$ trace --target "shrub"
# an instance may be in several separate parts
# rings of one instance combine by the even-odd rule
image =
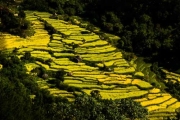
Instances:
[[[56,82],[56,87],[57,87],[62,90],[67,90],[69,86],[67,85],[69,84],[65,84],[63,83],[58,80]]]
[[[42,78],[45,73],[46,75],[46,69],[42,67],[37,67],[30,72],[35,73],[36,73],[38,77]]]
[[[45,30],[47,30],[49,34],[54,34],[58,32],[49,24],[50,23],[45,22],[44,21]]]
[[[29,60],[31,57],[31,53],[29,52],[25,52],[24,57],[25,60]]]
[[[65,81],[64,80],[64,75],[67,73],[63,70],[65,69],[59,69],[56,73],[55,78],[61,82]]]
[[[133,53],[128,52],[130,53],[126,52],[124,52],[123,54],[123,58],[127,60],[127,61],[131,61],[134,57],[135,59],[135,54]]]
[[[44,80],[48,79],[49,75],[48,77],[48,74],[44,73],[42,76],[42,77]]]
[[[131,99],[122,99],[115,101],[120,104],[119,108],[119,112],[124,115],[126,115],[126,117],[131,119],[133,120],[138,118],[138,119],[142,118],[140,119],[145,119],[147,114],[148,114],[148,110],[146,108],[142,107],[140,103],[136,102]]]
[[[67,90],[69,92],[75,92],[75,87],[71,86],[72,87],[68,87]]]
[[[18,18],[19,17],[24,19],[26,16],[25,12],[22,10],[20,10],[18,14]]]

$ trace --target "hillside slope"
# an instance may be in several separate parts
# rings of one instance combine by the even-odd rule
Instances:
[[[26,51],[29,51],[33,57],[40,58],[45,60],[52,59],[51,64],[45,64],[37,60],[36,63],[29,63],[25,65],[29,70],[29,72],[34,68],[38,66],[42,66],[51,71],[57,71],[62,68],[67,72],[72,74],[64,77],[64,83],[75,87],[81,88],[83,92],[89,94],[93,90],[99,90],[102,98],[108,99],[132,98],[136,101],[139,102],[149,110],[149,119],[155,119],[159,120],[165,118],[169,116],[171,117],[175,116],[175,110],[180,107],[180,102],[176,99],[172,97],[169,93],[162,93],[159,89],[155,88],[149,83],[142,80],[134,76],[136,69],[132,66],[122,57],[122,53],[112,46],[106,41],[99,38],[99,36],[86,30],[76,25],[71,25],[65,21],[54,19],[50,19],[51,14],[43,12],[26,11],[26,18],[34,24],[33,27],[36,32],[34,36],[23,40],[13,39],[11,35],[4,35],[4,44],[3,48],[11,48],[18,47],[19,49],[18,51],[19,57],[23,56]],[[37,81],[40,87],[47,89],[54,95],[58,95],[66,97],[70,100],[73,100],[74,97],[73,92],[68,92],[64,90],[60,90],[56,87],[52,88],[50,82],[54,78],[50,78],[47,80],[41,80]],[[46,30],[44,30],[44,22],[48,23],[55,29],[57,33],[50,36]],[[80,62],[73,61],[69,59],[74,57],[78,55],[82,58],[82,61]],[[73,44],[79,44],[79,47],[73,48]],[[76,53],[70,52],[74,49]],[[82,33],[85,31],[88,33],[86,34]],[[105,69],[104,70],[103,65],[106,65]],[[11,39],[11,41],[7,39]]]

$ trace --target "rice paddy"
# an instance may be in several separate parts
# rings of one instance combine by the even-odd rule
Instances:
[[[149,90],[149,93],[151,93],[155,94],[160,92],[160,89],[156,88]]]
[[[141,105],[144,106],[149,106],[155,104],[159,104],[165,102],[165,101],[170,99],[171,97],[171,95],[167,94],[162,94],[162,97],[157,97],[157,98],[146,101],[141,102]]]
[[[169,94],[165,93],[162,93],[160,89],[155,88],[149,83],[139,78],[137,79],[133,78],[134,73],[138,71],[137,76],[144,76],[140,72],[144,73],[145,69],[143,65],[139,65],[133,66],[133,63],[129,64],[122,56],[122,53],[120,52],[114,47],[108,44],[108,42],[100,39],[99,36],[94,33],[82,34],[81,32],[87,30],[76,25],[69,25],[66,21],[54,19],[50,19],[49,17],[51,14],[44,12],[30,11],[26,11],[27,19],[33,23],[33,27],[36,33],[31,37],[24,39],[8,34],[4,34],[2,39],[0,42],[0,49],[11,48],[19,47],[18,54],[24,55],[24,53],[28,51],[31,52],[31,56],[45,60],[50,58],[54,60],[48,65],[37,60],[35,63],[28,63],[25,65],[28,72],[37,67],[42,66],[48,70],[53,71],[57,71],[61,68],[65,69],[65,71],[72,72],[72,76],[65,75],[64,79],[64,83],[70,86],[83,89],[81,90],[89,95],[92,90],[99,90],[101,95],[103,99],[111,99],[132,98],[136,101],[139,102],[149,110],[149,113],[153,113],[155,111],[159,111],[158,115],[164,114],[164,109],[172,109],[172,111],[180,107],[180,102],[179,102]],[[62,96],[67,98],[72,101],[74,97],[73,93],[58,89],[59,88],[50,88],[51,84],[46,81],[39,79],[37,82],[40,88],[49,90],[52,95],[57,96]],[[38,17],[47,22],[58,31],[58,33],[52,34],[52,38],[44,28],[44,24],[36,18]],[[69,58],[73,57],[78,54],[82,57],[82,61],[77,63],[70,60]],[[73,53],[63,52],[67,50],[71,50],[73,42],[80,45],[76,48],[75,47],[76,54]],[[107,67],[112,67],[111,71],[106,71],[100,70],[104,65]],[[111,39],[121,39],[116,36],[110,35]],[[65,38],[62,37],[62,34],[69,35]],[[86,63],[95,63],[95,65],[90,65]],[[48,54],[50,50],[53,54]],[[36,15],[32,14],[35,13]]]
[[[142,91],[137,91],[124,93],[118,92],[117,93],[105,92],[101,91],[102,98],[105,99],[110,99],[108,98],[117,99],[126,98],[133,97],[131,98],[135,97],[139,97],[144,95],[148,93],[149,92],[145,91],[140,90]]]
[[[141,88],[152,88],[152,85],[150,83],[143,81],[139,79],[134,79],[132,82],[133,85],[136,85],[140,87]]]

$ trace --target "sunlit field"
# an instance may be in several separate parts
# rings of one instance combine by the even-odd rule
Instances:
[[[35,32],[34,36],[26,38],[22,38],[8,34],[4,34],[0,36],[0,50],[19,48],[17,52],[20,58],[22,56],[27,52],[30,52],[32,57],[37,58],[44,60],[53,59],[48,64],[44,62],[40,61],[36,61],[33,63],[26,63],[25,65],[28,73],[35,68],[40,66],[44,67],[47,71],[58,71],[59,69],[63,69],[67,72],[71,72],[72,75],[65,75],[63,83],[68,86],[80,89],[82,94],[84,92],[90,95],[92,90],[98,90],[103,99],[112,99],[131,98],[138,102],[143,106],[144,106],[151,112],[155,112],[159,115],[163,114],[166,109],[173,112],[176,108],[180,107],[180,103],[168,93],[163,93],[160,89],[153,87],[150,83],[143,80],[144,74],[140,71],[144,70],[143,66],[138,66],[131,62],[126,61],[123,57],[122,53],[115,48],[106,41],[99,38],[99,35],[92,33],[82,34],[82,31],[87,31],[87,30],[76,25],[72,25],[65,21],[56,19],[50,19],[51,13],[32,11],[26,11],[26,19],[31,21],[33,24],[33,28]],[[49,78],[48,80],[44,80],[40,79],[37,82],[40,88],[49,90],[52,95],[56,96],[60,96],[68,98],[68,100],[73,101],[75,96],[74,97],[73,92],[68,92],[65,90],[61,90],[57,87],[53,87],[52,88],[53,84],[47,82],[56,78]],[[38,20],[39,18],[50,24],[58,32],[51,35],[44,29],[44,23]],[[70,58],[74,58],[78,54],[82,59],[81,61],[77,62],[72,61]],[[78,48],[74,48],[74,52],[65,52],[68,51],[72,51],[72,44],[78,44]],[[115,40],[120,39],[119,37],[108,34],[110,38]],[[104,70],[105,67],[112,69],[109,70]],[[140,75],[143,78],[135,78]],[[4,66],[0,65],[0,69]],[[64,38],[63,35],[68,35]]]

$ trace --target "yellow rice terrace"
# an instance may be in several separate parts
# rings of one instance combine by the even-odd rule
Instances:
[[[131,98],[147,108],[149,113],[149,119],[155,120],[160,120],[164,117],[171,117],[175,115],[175,110],[180,107],[180,102],[169,94],[164,92],[157,88],[153,87],[150,83],[135,75],[137,71],[136,67],[124,59],[121,52],[114,47],[110,45],[107,41],[100,39],[99,35],[98,35],[76,25],[72,25],[68,24],[68,22],[56,19],[48,18],[52,15],[50,13],[33,11],[26,11],[26,19],[33,23],[33,28],[35,32],[34,36],[24,39],[8,34],[4,34],[1,42],[6,44],[0,44],[0,49],[11,49],[16,47],[18,56],[21,57],[26,53],[30,53],[31,57],[35,58],[35,62],[25,64],[29,74],[36,75],[33,74],[33,70],[40,66],[44,67],[48,71],[57,71],[64,70],[66,74],[65,74],[61,84],[73,87],[75,90],[64,90],[57,87],[55,82],[55,78],[51,77],[43,80],[39,78],[37,82],[39,86],[43,89],[49,90],[51,95],[66,97],[69,101],[73,101],[76,94],[86,93],[90,95],[92,91],[99,91],[100,96],[104,99],[112,99],[112,100],[124,98]],[[50,25],[56,32],[51,35],[44,28],[45,23]],[[83,31],[87,31],[87,34],[82,33]],[[43,78],[46,78],[45,74]]]

